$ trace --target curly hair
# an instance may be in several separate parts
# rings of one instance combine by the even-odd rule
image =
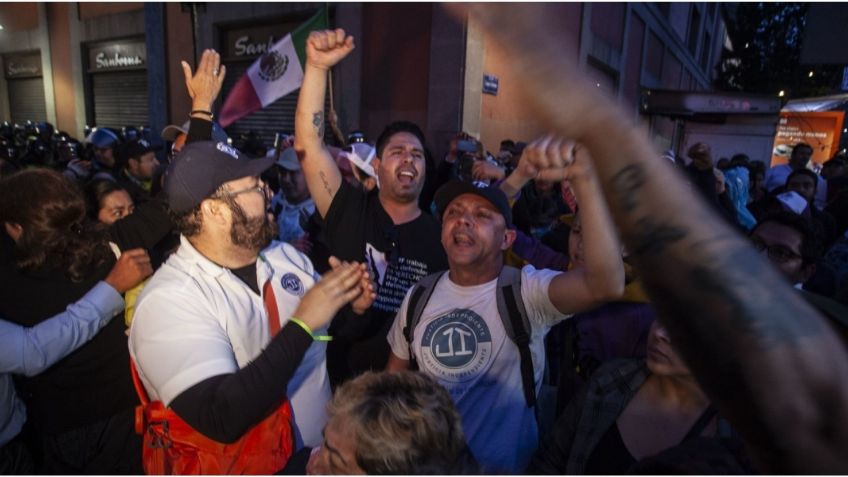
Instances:
[[[112,257],[105,228],[86,219],[86,202],[81,191],[74,183],[57,172],[46,169],[29,169],[11,175],[0,180],[0,222],[21,225],[22,233],[16,244],[16,266],[22,270],[33,270],[49,265],[63,271],[72,281],[81,282],[92,271],[108,262]]]
[[[460,416],[446,390],[432,379],[420,373],[406,371],[398,373],[381,373],[367,372],[341,386],[328,405],[328,422],[339,422],[356,443],[355,457],[359,467],[369,474],[444,474],[473,473],[474,465],[466,446]]]

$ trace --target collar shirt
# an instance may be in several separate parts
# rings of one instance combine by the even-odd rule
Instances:
[[[146,390],[152,400],[160,400],[167,406],[184,391],[208,378],[237,371],[257,357],[271,339],[263,296],[258,295],[228,269],[215,264],[197,251],[185,237],[181,237],[181,246],[154,275],[139,298],[130,335],[130,352]],[[331,394],[326,371],[326,342],[313,342],[288,387],[288,396],[292,405],[299,446],[304,445],[315,446],[321,443],[321,431],[326,419],[324,407]],[[293,315],[302,297],[318,278],[308,258],[289,245],[281,242],[274,242],[258,255],[256,266],[257,280],[261,291],[266,281],[270,280],[279,312],[281,329]]]

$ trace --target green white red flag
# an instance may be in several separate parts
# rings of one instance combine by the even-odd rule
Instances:
[[[230,91],[219,113],[219,121],[222,127],[226,127],[241,118],[268,106],[284,96],[300,88],[303,78],[303,66],[306,60],[305,43],[310,31],[328,29],[328,19],[327,8],[323,7],[308,20],[276,43],[250,66],[248,70],[238,81]]]

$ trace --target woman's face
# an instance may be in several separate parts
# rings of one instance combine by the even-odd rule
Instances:
[[[647,342],[647,355],[646,360],[649,370],[654,374],[662,376],[691,376],[691,372],[683,361],[674,349],[667,331],[658,321],[654,321],[649,331]]]
[[[125,190],[117,190],[105,195],[101,200],[100,208],[98,212],[98,220],[103,223],[109,225],[126,216],[132,213],[134,209],[134,205],[131,197]]]

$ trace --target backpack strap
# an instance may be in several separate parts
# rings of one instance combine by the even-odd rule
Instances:
[[[703,412],[696,421],[687,433],[682,442],[699,437],[712,419],[717,415],[717,410],[714,405],[710,404]]]
[[[499,274],[496,294],[498,311],[507,335],[518,347],[520,358],[520,366],[522,378],[522,384],[526,403],[528,407],[536,407],[536,390],[532,357],[529,346],[530,342],[530,327],[525,306],[521,294],[521,271],[513,267],[504,266]]]
[[[403,333],[409,348],[409,354],[410,370],[418,370],[417,362],[413,351],[412,342],[414,329],[420,321],[423,312],[439,280],[446,271],[441,271],[426,276],[419,280],[412,288],[410,299],[407,305],[405,325],[403,329]]]

